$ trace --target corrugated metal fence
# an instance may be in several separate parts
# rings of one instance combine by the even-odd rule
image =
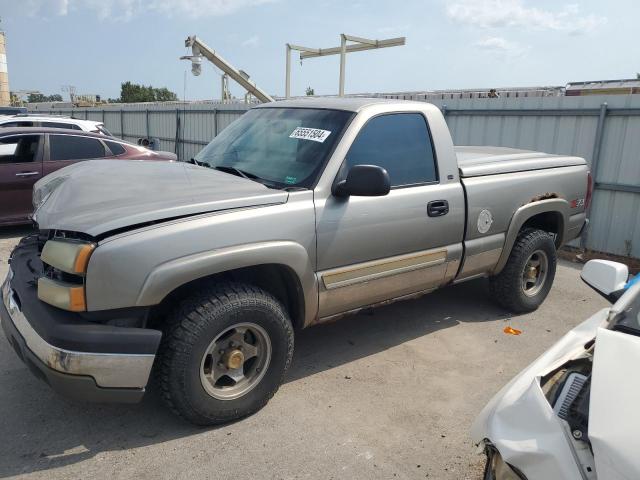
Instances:
[[[460,99],[433,102],[444,111],[456,145],[495,145],[582,156],[590,163],[596,183],[596,188],[590,214],[591,224],[586,247],[610,253],[640,258],[640,95],[610,96]],[[243,104],[218,104],[204,103],[181,106],[146,104],[70,110],[57,110],[56,113],[71,114],[77,117],[104,121],[107,128],[115,135],[131,141],[144,136],[160,138],[162,149],[176,152],[181,159],[190,159],[214,136],[246,111],[247,106]]]

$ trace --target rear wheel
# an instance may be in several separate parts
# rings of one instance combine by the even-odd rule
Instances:
[[[546,232],[534,229],[524,229],[518,236],[505,266],[501,272],[490,279],[490,287],[493,298],[502,306],[515,313],[522,313],[536,310],[544,300],[550,291],[555,275],[557,259],[555,245],[552,236]]]
[[[233,283],[227,283],[203,289],[192,297],[183,301],[170,317],[161,348],[159,370],[160,382],[163,398],[174,412],[194,424],[209,425],[227,422],[247,416],[262,408],[276,392],[291,361],[294,341],[292,326],[284,308],[276,299],[261,289],[248,285]]]

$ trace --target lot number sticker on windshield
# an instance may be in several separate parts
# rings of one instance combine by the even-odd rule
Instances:
[[[319,129],[302,127],[298,127],[290,134],[289,138],[310,140],[318,142],[323,143],[331,133],[330,131]]]

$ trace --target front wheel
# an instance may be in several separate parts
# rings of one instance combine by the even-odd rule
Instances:
[[[515,313],[522,313],[534,311],[543,303],[551,288],[555,275],[557,261],[556,250],[553,238],[549,233],[534,229],[527,229],[520,232],[513,247],[506,265],[500,273],[490,279],[490,288],[493,298],[503,307]]]
[[[284,308],[273,296],[258,288],[245,284],[227,283],[204,289],[182,302],[170,317],[161,348],[159,370],[160,386],[164,400],[175,413],[196,425],[210,425],[228,422],[250,415],[264,406],[277,390],[291,362],[294,342],[293,328]]]

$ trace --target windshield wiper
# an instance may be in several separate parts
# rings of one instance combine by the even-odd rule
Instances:
[[[212,168],[223,172],[233,174],[240,177],[255,180],[261,180],[258,176],[231,166],[219,165]]]
[[[203,162],[199,165],[203,166],[227,173],[228,173],[260,183],[264,185],[269,188],[276,189],[280,188],[273,182],[262,178],[252,173],[239,169],[235,167],[224,165],[213,166],[213,167],[206,163]]]
[[[218,170],[222,172],[229,173],[238,177],[247,178],[251,180],[258,178],[257,176],[245,171],[235,167],[231,167],[227,165],[217,165],[212,169]]]

